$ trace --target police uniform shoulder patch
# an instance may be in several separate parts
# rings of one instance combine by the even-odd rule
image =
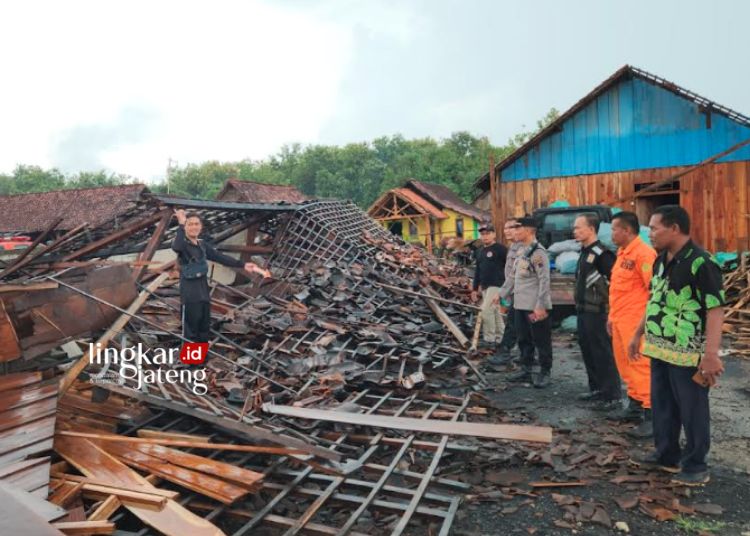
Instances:
[[[595,246],[592,248],[592,252],[597,255],[601,255],[603,252],[603,251],[599,246]]]

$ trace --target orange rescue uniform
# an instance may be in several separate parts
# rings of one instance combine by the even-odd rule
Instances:
[[[645,243],[640,237],[636,237],[627,247],[618,249],[616,261],[611,274],[609,295],[610,307],[609,318],[612,329],[612,342],[616,365],[622,379],[627,384],[627,393],[629,397],[640,402],[644,408],[651,408],[650,387],[650,360],[643,357],[635,361],[629,361],[627,354],[627,347],[644,315],[649,297],[649,291],[654,261],[657,255],[654,249]]]

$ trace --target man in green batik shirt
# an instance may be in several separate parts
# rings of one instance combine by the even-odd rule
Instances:
[[[684,209],[675,205],[658,207],[650,221],[650,238],[653,245],[660,253],[654,265],[650,297],[645,315],[628,349],[629,359],[638,359],[640,337],[646,334],[642,354],[651,359],[651,396],[655,450],[653,454],[631,460],[637,465],[677,473],[672,483],[691,486],[703,485],[709,481],[706,459],[710,445],[709,389],[724,369],[718,354],[721,341],[724,295],[720,268],[710,255],[690,239],[690,217]],[[680,445],[680,428],[684,429],[686,441],[684,449]]]

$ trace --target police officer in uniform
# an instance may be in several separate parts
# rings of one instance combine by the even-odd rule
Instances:
[[[607,329],[609,306],[609,281],[616,258],[615,254],[604,246],[598,239],[598,232],[600,223],[597,215],[593,213],[584,213],[576,218],[574,226],[574,237],[582,246],[576,273],[575,298],[577,317],[579,343],[588,378],[589,392],[584,394],[579,398],[600,402],[602,410],[613,410],[620,404],[621,394],[620,381],[613,354],[611,341]]]
[[[521,370],[517,373],[509,376],[507,380],[514,382],[533,383],[535,388],[545,388],[549,385],[552,361],[551,324],[549,313],[552,308],[550,288],[550,264],[546,250],[536,240],[537,221],[530,217],[518,218],[519,227],[515,236],[522,245],[519,256],[515,260],[512,272],[512,277],[508,277],[500,290],[500,299],[508,301],[512,299],[514,310],[514,324],[517,331]],[[535,354],[538,354],[539,373],[534,374]]]

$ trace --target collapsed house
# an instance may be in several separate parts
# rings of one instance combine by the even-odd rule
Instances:
[[[351,203],[332,201],[274,204],[187,200],[144,193],[114,219],[55,233],[56,218],[40,231],[35,246],[0,266],[0,527],[12,534],[220,535],[267,534],[449,534],[465,503],[510,501],[517,497],[527,505],[548,496],[561,511],[555,527],[576,530],[585,522],[612,528],[615,524],[601,500],[550,491],[608,482],[618,487],[617,507],[662,521],[683,514],[719,511],[715,504],[687,504],[690,494],[628,463],[631,446],[618,426],[591,420],[574,433],[541,426],[524,409],[500,407],[483,392],[490,382],[467,355],[477,310],[467,299],[469,280],[461,267],[441,261],[402,242]],[[206,236],[221,250],[270,268],[272,279],[212,266],[212,336],[205,364],[183,365],[177,266],[168,249],[176,229],[172,211],[178,206],[200,212]],[[730,277],[733,330],[745,334],[747,257]],[[529,475],[507,468],[528,465]]]
[[[80,534],[248,534],[255,531],[324,534],[406,533],[428,527],[447,535],[468,485],[459,479],[438,476],[440,468],[462,466],[469,457],[503,439],[530,446],[551,442],[551,429],[499,414],[479,392],[484,377],[465,356],[477,308],[467,304],[468,278],[459,267],[441,263],[397,239],[351,203],[318,200],[299,204],[254,204],[219,201],[194,201],[144,193],[126,212],[96,226],[77,226],[51,238],[54,219],[32,247],[0,268],[0,360],[4,374],[0,380],[0,470],[0,517],[19,533]],[[175,233],[174,207],[199,211],[209,238],[220,249],[259,262],[272,270],[273,278],[264,281],[239,270],[233,281],[212,279],[212,337],[205,366],[184,365],[173,353],[182,346],[176,261],[153,259],[168,247]],[[106,360],[108,349],[146,358]]]

